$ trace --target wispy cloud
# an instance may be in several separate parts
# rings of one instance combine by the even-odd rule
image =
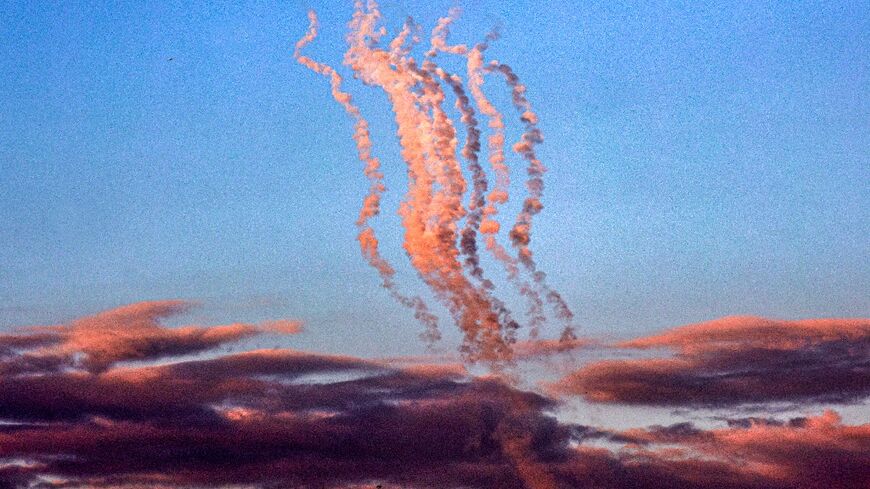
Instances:
[[[796,321],[781,321],[750,317],[727,317],[719,320],[676,328],[657,335],[624,342],[617,346],[629,349],[669,348],[676,351],[674,357],[597,361],[583,367],[550,386],[555,392],[581,396],[592,402],[679,406],[720,406],[777,401],[790,402],[847,402],[859,400],[870,394],[870,319],[819,319]]]
[[[67,324],[24,328],[10,334],[0,335],[0,354],[5,353],[15,360],[4,363],[6,373],[26,370],[28,365],[43,366],[50,362],[59,367],[81,368],[93,372],[104,371],[118,362],[138,360],[152,360],[206,351],[267,331],[293,335],[301,331],[302,322],[287,320],[268,321],[260,325],[243,323],[205,327],[190,325],[174,328],[163,328],[161,321],[187,311],[196,304],[178,300],[135,303],[77,319]]]

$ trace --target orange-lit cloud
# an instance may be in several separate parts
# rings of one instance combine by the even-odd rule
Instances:
[[[129,328],[147,331],[147,337],[186,344],[191,335],[176,336],[158,320],[185,310],[186,302],[138,303],[48,328],[31,328],[0,338],[5,348],[0,365],[0,487],[184,488],[361,487],[461,488],[700,488],[855,488],[870,484],[870,425],[845,425],[835,412],[783,421],[766,418],[727,419],[727,427],[704,428],[688,423],[617,431],[561,421],[552,415],[558,403],[539,394],[520,390],[495,376],[472,377],[461,363],[390,362],[286,349],[258,350],[194,359],[176,357],[188,349],[160,350],[160,363],[123,365],[110,362],[100,369],[59,368],[53,362],[33,362],[36,353],[59,344],[73,358],[89,356],[91,341],[64,342],[83,330]],[[530,355],[544,355],[570,348],[563,343],[538,341],[524,347]],[[130,334],[134,339],[108,358],[128,358],[142,339]],[[197,327],[197,338],[213,336],[207,327]],[[30,369],[14,368],[22,362]]]
[[[266,321],[259,324],[259,328],[264,331],[283,334],[297,334],[303,331],[303,325],[302,321],[294,320],[273,320],[271,321]]]
[[[284,320],[266,322],[259,326],[241,323],[205,327],[188,325],[174,328],[163,327],[161,321],[188,311],[194,303],[176,300],[139,302],[80,318],[64,325],[26,328],[15,333],[0,336],[0,350],[6,349],[8,355],[18,351],[25,353],[11,356],[16,362],[5,365],[6,371],[11,373],[14,367],[20,374],[31,367],[38,368],[53,364],[55,368],[74,367],[97,372],[105,370],[116,363],[125,361],[152,360],[205,351],[255,335],[265,330],[292,335],[300,331],[301,322]]]
[[[785,422],[774,420],[729,420],[729,428],[701,430],[689,424],[632,430],[622,433],[618,436],[633,445],[634,453],[652,458],[656,464],[676,470],[686,468],[687,483],[713,488],[717,482],[742,487],[830,487],[841,488],[862,487],[870,482],[870,424],[854,426],[844,425],[836,412],[829,410],[817,416],[795,418]],[[672,447],[666,450],[660,447]]]
[[[677,351],[674,357],[597,361],[573,372],[552,386],[556,392],[579,395],[593,402],[682,406],[724,406],[774,401],[793,402],[847,402],[859,400],[870,394],[870,319],[819,319],[796,321],[769,320],[755,317],[727,317],[719,320],[676,328],[657,335],[624,342],[618,346],[630,349],[668,348]]]

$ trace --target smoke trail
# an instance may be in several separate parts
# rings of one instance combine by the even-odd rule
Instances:
[[[495,236],[499,229],[499,224],[494,218],[498,211],[497,206],[508,201],[508,192],[510,183],[509,170],[505,163],[504,148],[505,139],[503,118],[501,114],[488,100],[482,90],[483,81],[483,51],[487,49],[489,41],[496,39],[498,35],[494,32],[488,35],[485,41],[474,46],[467,54],[468,87],[480,110],[489,120],[488,126],[493,130],[488,139],[489,161],[496,178],[494,187],[487,196],[488,203],[483,210],[483,218],[480,231],[487,236],[487,247],[493,250],[496,246]],[[509,260],[505,260],[506,253],[496,253],[509,266],[516,266]]]
[[[408,166],[409,191],[399,210],[405,230],[404,247],[418,273],[448,309],[465,334],[463,352],[470,360],[505,361],[510,358],[510,349],[498,316],[487,297],[471,284],[463,274],[456,246],[456,222],[465,215],[460,201],[465,185],[454,156],[456,145],[452,124],[439,108],[444,96],[439,85],[426,78],[425,71],[417,68],[412,59],[379,49],[374,35],[379,15],[376,2],[368,1],[366,8],[357,0],[348,38],[349,48],[345,55],[345,62],[364,83],[379,87],[387,93],[395,113],[402,156]],[[391,47],[399,46],[405,41],[396,41]]]
[[[344,62],[363,83],[384,90],[394,113],[402,158],[407,165],[408,189],[398,211],[404,231],[404,249],[418,275],[448,311],[464,334],[462,353],[470,361],[485,361],[495,368],[511,363],[511,348],[518,325],[502,301],[493,296],[494,284],[485,277],[478,250],[478,233],[483,236],[487,249],[504,265],[509,279],[527,300],[531,335],[536,336],[544,320],[542,292],[555,307],[557,316],[570,323],[571,313],[560,296],[546,285],[544,274],[536,269],[529,246],[533,216],[539,212],[545,169],[534,153],[534,145],[542,141],[536,117],[524,95],[524,88],[507,65],[491,64],[484,66],[483,53],[497,36],[493,32],[470,50],[464,45],[447,45],[448,29],[459,13],[456,8],[438,22],[431,34],[431,45],[420,64],[409,54],[420,39],[420,31],[410,18],[385,48],[379,45],[386,32],[380,25],[380,11],[375,0],[355,0],[353,17],[349,25]],[[407,297],[396,291],[393,268],[378,252],[378,241],[368,221],[378,214],[384,187],[379,161],[372,155],[368,125],[341,86],[341,77],[331,68],[301,55],[299,51],[316,37],[316,17],[311,13],[311,28],[297,44],[295,56],[300,63],[330,78],[333,96],[355,120],[354,139],[370,185],[357,221],[361,250],[368,263],[378,271],[387,290],[427,325],[426,337],[431,340],[439,338],[436,322],[420,297]],[[505,127],[503,117],[483,93],[484,74],[497,70],[505,75],[527,130],[513,149],[529,162],[528,196],[508,236],[519,254],[514,258],[498,241],[498,208],[509,199],[510,175],[505,159]],[[451,88],[466,136],[461,155],[467,161],[471,179],[471,192],[467,210],[462,203],[468,186],[459,161],[457,131],[444,106],[446,98],[442,83]],[[459,76],[445,71],[432,60],[441,51],[466,57],[467,93]],[[479,160],[481,133],[472,100],[489,122],[488,161],[494,176],[492,188]],[[531,274],[532,283],[520,277],[520,265]],[[573,338],[573,330],[566,326],[563,338]]]
[[[515,333],[519,326],[504,303],[491,294],[494,289],[494,284],[484,276],[477,250],[476,235],[481,221],[487,184],[486,176],[477,158],[477,152],[480,147],[479,138],[480,132],[477,128],[477,122],[474,116],[474,111],[458,77],[445,71],[427,59],[422,66],[432,76],[440,78],[450,86],[456,97],[455,105],[461,114],[460,120],[466,126],[466,141],[461,153],[469,163],[473,185],[464,227],[460,234],[460,251],[465,258],[464,264],[470,275],[478,281],[483,289],[481,292],[491,304],[505,330],[505,336],[511,342],[515,341]]]
[[[431,37],[430,48],[426,54],[426,58],[432,58],[439,52],[444,52],[461,55],[467,54],[467,47],[464,45],[447,45],[446,41],[449,31],[449,26],[458,18],[461,11],[458,7],[449,9],[448,16],[440,18],[437,22],[435,27],[432,32]]]
[[[460,121],[466,126],[466,140],[461,152],[462,156],[467,160],[473,183],[465,222],[460,237],[460,250],[465,258],[464,263],[470,275],[476,279],[485,290],[484,292],[498,314],[499,322],[506,327],[506,334],[510,341],[515,341],[515,333],[519,328],[519,324],[514,320],[505,304],[491,294],[494,289],[494,284],[484,276],[477,247],[477,234],[482,221],[488,183],[486,175],[479,161],[478,154],[480,150],[480,132],[474,110],[458,75],[450,74],[430,60],[440,52],[465,55],[468,48],[464,45],[447,45],[447,38],[450,24],[457,19],[460,12],[458,8],[452,8],[447,17],[440,18],[432,32],[430,48],[426,53],[423,68],[433,77],[439,78],[449,86],[455,95],[455,106],[460,114]]]
[[[438,77],[450,86],[456,98],[456,107],[460,114],[460,119],[466,128],[466,139],[461,155],[467,160],[473,183],[465,225],[461,233],[460,247],[465,259],[465,264],[471,274],[487,289],[491,290],[495,287],[484,275],[477,249],[476,236],[482,220],[488,183],[486,175],[479,162],[480,140],[481,135],[475,113],[458,75],[448,73],[438,66],[435,71]],[[449,30],[449,25],[459,16],[459,8],[453,8],[447,17],[440,18],[432,32],[430,49],[426,54],[427,61],[441,51],[466,55],[467,49],[464,45],[448,46],[446,40]]]
[[[431,37],[431,47],[426,55],[429,59],[441,51],[466,56],[470,90],[482,112],[488,116],[493,133],[487,141],[490,153],[489,161],[496,175],[496,188],[484,199],[488,187],[486,176],[479,164],[480,136],[473,110],[458,77],[448,75],[442,71],[441,77],[452,87],[457,96],[457,105],[468,128],[466,143],[462,155],[468,159],[474,185],[469,207],[470,212],[463,230],[461,244],[471,275],[480,280],[483,286],[491,291],[492,283],[484,278],[477,252],[476,234],[479,230],[484,234],[487,248],[504,266],[511,281],[528,302],[527,311],[531,336],[536,337],[546,318],[543,313],[543,300],[529,283],[520,279],[516,261],[495,239],[500,226],[495,219],[498,205],[507,201],[510,179],[504,156],[504,126],[502,116],[488,100],[482,90],[482,54],[490,41],[497,39],[498,35],[494,30],[486,38],[484,42],[477,45],[469,52],[465,45],[448,46],[446,42],[450,24],[457,19],[460,10],[453,8],[447,17],[439,18]],[[515,329],[519,326],[512,323]]]
[[[543,141],[542,135],[536,124],[537,118],[524,94],[526,89],[520,82],[509,66],[493,61],[483,69],[488,73],[497,71],[503,74],[511,90],[513,103],[521,114],[520,119],[526,124],[526,130],[522,135],[520,141],[513,146],[513,150],[529,162],[527,173],[529,177],[525,185],[528,191],[528,195],[514,225],[509,234],[513,245],[518,249],[520,262],[531,263],[531,252],[528,246],[531,238],[531,227],[532,217],[543,208],[540,198],[543,191],[543,177],[546,169],[536,156],[534,149],[534,145]]]
[[[464,179],[459,166],[456,161],[456,134],[452,122],[447,116],[442,107],[444,95],[435,77],[445,79],[458,96],[457,106],[463,115],[462,121],[472,135],[463,150],[464,155],[469,154],[468,144],[479,146],[479,142],[475,143],[475,133],[479,134],[475,125],[467,124],[475,119],[471,110],[471,118],[467,117],[469,106],[460,82],[456,83],[457,78],[453,78],[432,62],[429,55],[434,51],[430,50],[422,65],[422,71],[415,67],[412,60],[409,64],[410,69],[419,76],[424,88],[423,92],[426,96],[427,108],[431,110],[434,124],[434,139],[436,143],[436,153],[447,164],[443,167],[445,172],[440,174],[444,179],[438,180],[442,187],[451,189],[451,201],[454,206],[461,206],[461,199],[465,189]],[[503,337],[509,342],[515,341],[514,333],[520,327],[511,317],[510,313],[504,304],[489,293],[493,287],[492,283],[483,277],[483,273],[475,256],[470,259],[478,263],[471,271],[472,276],[478,278],[485,290],[479,292],[491,306],[496,313],[503,332]],[[448,20],[441,19],[432,36],[434,43],[451,52],[464,52],[465,46],[447,47],[445,41]],[[486,181],[479,164],[476,166],[478,171],[474,171],[475,187],[479,189],[481,174],[485,193]],[[445,239],[451,243],[455,242],[455,236],[452,231],[460,214],[454,213],[450,222],[451,232]],[[469,255],[467,238],[468,234],[464,232],[462,238],[463,254]],[[477,198],[473,195],[471,204],[477,204]],[[450,14],[456,16],[458,11],[454,9]],[[477,153],[471,152],[475,161]],[[475,213],[478,217],[480,213],[477,208]],[[470,263],[466,256],[466,267]],[[467,220],[474,223],[474,217]]]
[[[519,279],[519,272],[516,261],[496,240],[500,225],[495,219],[498,212],[498,206],[507,202],[510,183],[509,170],[505,163],[504,146],[505,142],[503,117],[487,98],[482,89],[483,80],[483,52],[488,48],[489,42],[497,39],[498,34],[494,31],[487,35],[485,41],[476,45],[466,54],[469,89],[481,112],[488,117],[492,132],[488,139],[489,161],[496,178],[496,184],[486,198],[488,204],[482,209],[483,218],[479,226],[480,231],[485,237],[486,247],[505,267],[509,280],[515,284],[528,303],[527,310],[531,336],[536,337],[546,318],[543,313],[543,301],[535,289],[527,282]],[[448,22],[444,28],[445,35]]]
[[[380,275],[383,287],[400,303],[414,311],[414,316],[425,326],[424,339],[431,343],[440,339],[437,323],[437,317],[431,313],[422,298],[405,296],[398,291],[394,281],[395,270],[379,253],[377,238],[368,221],[379,214],[381,197],[385,189],[379,160],[371,154],[372,145],[367,123],[358,108],[352,103],[350,95],[341,89],[342,78],[332,67],[315,61],[301,54],[301,50],[316,38],[318,24],[315,12],[309,11],[308,15],[310,24],[307,32],[295,45],[294,58],[301,64],[319,74],[329,77],[332,96],[354,120],[354,139],[360,160],[365,164],[364,172],[370,183],[369,191],[365,198],[356,224],[359,230],[358,237],[362,253],[366,260]]]
[[[461,154],[467,161],[472,177],[472,190],[469,201],[469,208],[464,227],[461,234],[461,250],[466,257],[465,263],[471,275],[480,281],[485,288],[494,289],[492,282],[485,278],[477,250],[476,235],[480,225],[488,184],[485,172],[479,162],[478,153],[480,146],[480,133],[474,111],[457,75],[449,74],[439,67],[436,72],[440,78],[450,86],[456,97],[456,106],[461,115],[461,121],[466,127],[466,141]]]
[[[492,60],[483,70],[489,73],[496,71],[502,74],[511,90],[513,104],[520,114],[520,119],[525,125],[525,130],[520,139],[513,147],[514,152],[520,154],[528,163],[527,172],[528,178],[525,184],[528,195],[509,235],[513,246],[518,249],[518,258],[531,274],[537,285],[543,289],[548,300],[553,305],[556,314],[565,324],[563,336],[573,336],[573,314],[567,304],[558,293],[547,285],[544,273],[537,270],[530,248],[532,221],[534,216],[542,210],[543,206],[541,199],[544,187],[543,176],[547,169],[536,156],[535,146],[543,141],[543,136],[537,125],[538,118],[525,95],[526,87],[520,82],[519,78],[508,65]]]

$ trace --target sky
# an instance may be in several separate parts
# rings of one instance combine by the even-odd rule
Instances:
[[[446,41],[473,47],[496,27],[500,36],[482,54],[512,67],[538,120],[530,126],[517,119],[508,87],[496,73],[485,75],[484,93],[505,116],[506,158],[512,176],[499,239],[521,267],[518,282],[484,247],[485,231],[478,233],[482,269],[495,285],[489,291],[462,272],[444,273],[449,245],[422,233],[417,251],[408,251],[401,207],[410,183],[398,131],[426,131],[393,113],[404,94],[387,90],[360,43],[358,66],[343,65],[353,2],[162,2],[153,5],[13,2],[0,12],[0,307],[0,399],[0,429],[0,488],[30,483],[107,487],[155,484],[154,473],[170,470],[167,487],[282,486],[366,487],[369,482],[435,488],[432,468],[456,456],[441,445],[462,442],[483,451],[447,471],[448,487],[580,487],[580,480],[610,488],[650,479],[653,487],[757,487],[787,487],[804,472],[782,461],[768,438],[809,439],[815,445],[794,449],[844,466],[818,487],[852,487],[870,463],[867,419],[870,255],[870,4],[866,2],[584,2],[436,2],[381,2],[381,14],[390,40],[410,15],[422,28],[423,44],[410,55],[422,61],[432,27],[454,7],[462,7]],[[420,299],[438,319],[442,340],[433,345],[419,339],[426,328],[380,284],[382,279],[361,254],[356,220],[369,187],[354,139],[354,120],[332,96],[328,79],[293,59],[298,40],[309,32],[308,9],[317,11],[320,32],[298,53],[335,68],[366,121],[385,186],[379,214],[370,220],[381,254],[395,269],[395,293]],[[547,169],[529,248],[545,280],[534,280],[508,232],[525,199],[526,160],[509,147],[534,128],[544,136],[532,153]],[[167,449],[175,423],[202,422],[209,437],[249,449],[249,455],[207,454],[184,463],[191,439]],[[522,280],[541,297],[555,290],[573,316],[568,327],[549,305],[540,338],[530,338]],[[427,405],[458,413],[489,409],[506,421],[487,433],[473,413],[456,417],[456,432],[482,437],[475,442],[429,431]],[[137,439],[176,454],[174,460],[103,459],[87,447],[125,447]],[[520,365],[504,367],[505,321],[489,319],[469,297],[496,311],[500,302],[521,323],[513,353]],[[384,468],[364,441],[373,435],[415,468],[404,475]],[[429,433],[434,452],[414,453],[394,425]],[[185,382],[198,393],[187,403],[161,408],[166,390]],[[307,447],[315,462],[269,449],[285,436]],[[47,434],[67,442],[65,453],[83,464],[56,463],[58,455],[36,441]],[[748,472],[707,460],[739,448],[746,450]],[[345,466],[355,459],[327,441],[343,435],[366,461],[357,472]],[[465,55],[437,54],[438,65],[467,79]],[[468,140],[447,86],[444,112],[454,121],[459,148]],[[479,159],[488,170],[486,115],[469,91],[483,134]],[[134,409],[122,395],[133,384],[154,406]],[[671,444],[698,456],[690,462],[667,455]],[[120,439],[99,438],[105,423],[120,425]],[[615,446],[651,453],[651,459],[602,449]],[[250,475],[265,466],[274,470],[274,481]],[[361,420],[373,423],[372,433],[350,430]],[[213,471],[241,458],[223,479]],[[547,343],[569,329],[575,340]],[[493,338],[475,319],[497,328]],[[210,424],[210,415],[238,425]],[[51,403],[69,397],[67,410]]]

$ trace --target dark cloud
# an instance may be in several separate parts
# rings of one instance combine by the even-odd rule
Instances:
[[[832,412],[811,419],[803,426],[765,424],[709,430],[657,428],[621,434],[629,442],[619,453],[586,445],[569,446],[571,430],[535,410],[525,409],[512,402],[504,387],[489,383],[479,391],[432,403],[369,406],[330,416],[280,416],[238,411],[206,427],[99,421],[22,430],[0,440],[3,451],[41,461],[30,470],[22,467],[8,475],[22,481],[33,480],[34,472],[52,474],[65,487],[221,487],[234,484],[249,484],[255,487],[342,487],[381,483],[399,487],[438,488],[478,487],[483,488],[563,487],[582,488],[863,488],[870,480],[870,426],[843,426]],[[528,449],[520,457],[517,445]],[[478,394],[490,395],[488,402]]]
[[[44,487],[133,488],[311,487],[324,488],[400,487],[405,488],[714,488],[859,487],[869,482],[870,425],[844,426],[835,413],[786,421],[756,418],[727,420],[728,427],[706,430],[688,423],[615,432],[603,428],[568,424],[554,418],[557,401],[517,389],[495,376],[471,378],[461,365],[396,365],[350,357],[289,350],[259,350],[194,360],[159,357],[171,363],[144,365],[115,365],[98,370],[29,361],[29,369],[8,369],[6,364],[20,364],[45,345],[20,346],[0,360],[0,488]],[[596,446],[600,441],[623,447],[616,451]],[[159,327],[154,336],[169,335],[172,328]],[[64,339],[68,333],[60,326],[54,331]]]
[[[624,342],[620,347],[643,349],[664,347],[676,350],[675,357],[600,361],[592,363],[570,374],[552,386],[556,392],[579,395],[593,402],[678,406],[720,406],[772,402],[855,402],[870,395],[870,320],[831,319],[827,320],[775,321],[749,317],[735,317],[673,329],[660,335]]]
[[[703,430],[684,423],[668,427],[630,430],[619,435],[643,448],[637,450],[658,466],[706,467],[709,473],[690,469],[685,473],[691,481],[704,487],[713,487],[714,478],[722,477],[722,481],[733,480],[745,485],[737,487],[865,487],[870,481],[870,424],[855,426],[843,425],[839,416],[832,410],[818,416],[792,419],[788,421],[749,418],[732,420],[727,428]],[[711,462],[726,463],[733,477],[728,477],[713,465],[707,465]]]

